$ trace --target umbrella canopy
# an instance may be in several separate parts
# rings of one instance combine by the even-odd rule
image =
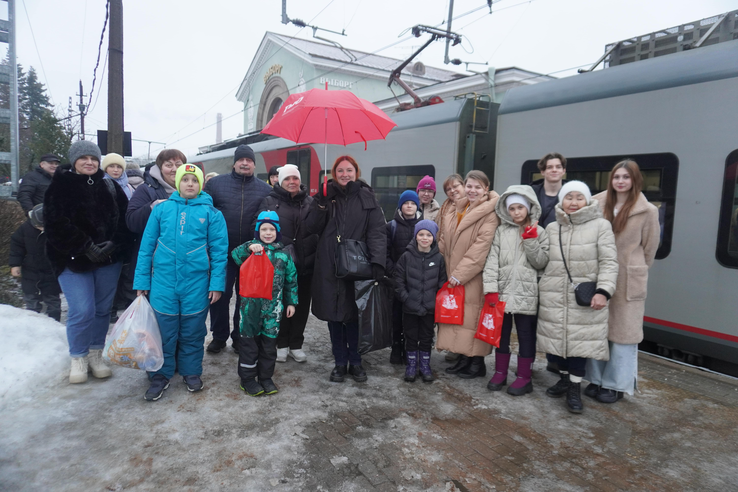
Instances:
[[[320,143],[346,145],[364,141],[383,139],[396,124],[378,107],[348,91],[342,90],[331,91],[319,89],[313,89],[306,92],[290,95],[261,133],[282,137],[297,143]]]

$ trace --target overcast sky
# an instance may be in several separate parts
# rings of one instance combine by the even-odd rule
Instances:
[[[154,0],[124,0],[124,49],[125,127],[135,139],[163,142],[192,156],[197,148],[214,142],[216,112],[224,114],[223,138],[233,138],[243,131],[242,105],[234,96],[266,31],[309,39],[313,30],[282,24],[280,0]],[[576,73],[560,71],[593,63],[603,54],[605,44],[738,9],[738,0],[495,0],[492,16],[486,7],[454,21],[451,28],[465,37],[462,45],[452,48],[451,57],[501,67],[513,66],[561,77]],[[105,13],[105,0],[16,0],[18,60],[24,67],[34,66],[61,115],[72,95],[76,108],[79,79],[89,95]],[[287,0],[287,15],[336,32],[345,29],[347,35],[319,34],[352,48],[372,53],[403,38],[398,35],[415,24],[439,25],[447,17],[449,0]],[[91,108],[86,119],[86,133],[107,128],[107,106],[106,32]],[[428,38],[410,38],[377,54],[403,59]],[[443,42],[436,42],[417,58],[427,65],[443,67]],[[486,0],[455,0],[455,17],[487,4]],[[133,156],[147,157],[148,143],[133,141]],[[164,145],[156,143],[150,145],[152,158]],[[6,3],[0,1],[0,17],[7,18]],[[470,65],[470,70],[486,70],[482,65]],[[463,67],[445,67],[463,72]]]

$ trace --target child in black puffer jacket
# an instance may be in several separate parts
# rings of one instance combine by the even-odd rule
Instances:
[[[420,362],[419,369],[424,382],[434,381],[430,365],[430,352],[433,345],[435,300],[438,291],[446,281],[447,277],[444,259],[438,249],[436,238],[438,227],[435,222],[428,220],[421,220],[414,227],[415,237],[395,265],[394,274],[397,295],[403,306],[403,322],[405,335],[407,360],[405,380],[409,382],[415,381],[418,371],[418,357]]]

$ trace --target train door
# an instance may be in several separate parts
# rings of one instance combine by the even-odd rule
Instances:
[[[311,147],[302,148],[288,151],[287,154],[286,163],[296,165],[300,173],[302,182],[310,191],[311,187],[311,166]]]

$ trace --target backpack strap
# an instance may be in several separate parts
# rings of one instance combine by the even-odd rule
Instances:
[[[397,227],[397,223],[396,220],[392,219],[394,220],[390,221],[391,233],[391,240],[394,241]]]

